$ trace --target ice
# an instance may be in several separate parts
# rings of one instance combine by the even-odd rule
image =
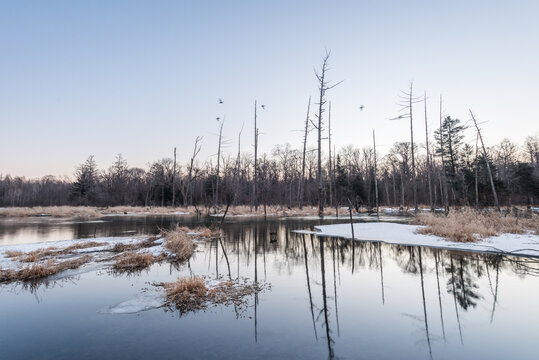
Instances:
[[[465,251],[469,251],[507,254],[523,256],[539,257],[539,236],[529,232],[525,234],[502,234],[498,236],[489,237],[474,243],[464,243],[451,241],[432,235],[427,235],[416,233],[422,226],[393,223],[381,222],[375,223],[353,223],[355,240],[368,241],[376,241],[394,244],[431,247]],[[330,225],[314,226],[318,232],[313,232],[319,236],[351,238],[351,225],[346,223]],[[307,231],[295,231],[299,233],[314,233]]]
[[[162,307],[165,303],[165,297],[163,293],[159,291],[148,291],[136,295],[128,300],[124,301],[112,306],[102,309],[99,312],[103,314],[131,314],[158,308]]]

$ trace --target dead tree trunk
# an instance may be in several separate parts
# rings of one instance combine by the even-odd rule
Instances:
[[[449,212],[448,193],[447,177],[444,158],[443,143],[442,120],[442,95],[440,95],[440,115],[439,113],[440,128],[439,133],[440,131],[440,149],[442,149],[441,154],[442,169],[443,179],[443,202],[446,215]]]
[[[331,141],[331,101],[329,102],[328,115],[328,139],[329,161],[328,165],[329,185],[329,206],[333,206],[333,181],[332,162]]]
[[[411,146],[412,167],[413,197],[415,212],[416,213],[418,212],[417,193],[416,173],[415,164],[414,146],[413,133],[413,110],[412,112],[413,106],[413,81],[410,85],[409,102],[409,110],[410,124]]]
[[[216,207],[219,203],[219,194],[220,174],[220,161],[221,153],[222,135],[222,131],[224,123],[224,117],[220,125],[219,138],[218,144],[217,163],[216,181],[215,202]]]
[[[320,73],[314,71],[319,84],[319,99],[318,106],[319,106],[317,118],[317,124],[313,124],[318,132],[318,167],[317,171],[318,183],[318,215],[323,217],[324,211],[324,185],[322,175],[322,149],[321,145],[322,141],[323,119],[324,106],[326,102],[325,96],[327,91],[341,83],[339,82],[333,85],[329,85],[329,82],[326,78],[326,72],[329,70],[328,65],[328,60],[330,56],[330,52],[327,52],[322,58],[322,64]]]
[[[175,189],[176,171],[176,146],[174,149],[174,162],[173,166],[172,185],[172,207],[176,206],[175,205]]]
[[[253,197],[252,204],[255,208],[255,213],[258,209],[257,188],[257,159],[258,143],[258,139],[257,116],[257,102],[255,99],[254,121],[254,163],[253,186]]]
[[[480,136],[476,135],[476,139],[475,156],[475,208],[478,209],[479,203],[478,180],[479,161],[478,159],[478,145],[479,137]]]
[[[201,145],[199,145],[199,144],[203,137],[197,136],[195,140],[194,148],[193,150],[193,154],[190,160],[189,171],[188,169],[187,190],[187,194],[188,194],[187,198],[188,203],[193,204],[193,192],[192,188],[193,172],[193,168],[195,159],[201,149]],[[186,199],[184,199],[184,205],[186,200]]]
[[[233,182],[235,187],[234,196],[234,206],[236,203],[237,197],[240,192],[240,185],[239,174],[241,158],[241,136],[243,129],[244,124],[242,124],[242,127],[238,135],[238,150],[235,167],[234,173],[234,177]]]
[[[426,94],[425,92],[424,99],[425,124],[426,145],[427,157],[427,170],[428,184],[429,200],[429,204],[432,212],[433,210],[434,212],[434,207],[432,189],[432,181],[430,155],[429,143],[428,138],[428,130],[427,111]]]
[[[495,205],[497,209],[498,213],[499,212],[501,211],[497,195],[495,188],[491,171],[488,158],[488,155],[486,151],[480,130],[480,129],[477,124],[477,122],[471,110],[469,110],[473,121],[475,126],[477,130],[478,135],[482,145],[483,154],[485,159],[487,170],[489,177],[491,187],[493,194]]]
[[[373,129],[373,137],[374,157],[374,173],[375,191],[375,195],[376,213],[378,217],[379,215],[379,210],[378,193],[377,174],[377,164],[376,149],[375,132]]]
[[[307,140],[308,133],[309,115],[310,109],[311,97],[309,97],[308,105],[307,114],[305,122],[305,126],[303,144],[302,167],[301,178],[299,183],[298,198],[299,196],[298,203],[299,209],[302,209],[303,205],[305,178],[306,154]]]

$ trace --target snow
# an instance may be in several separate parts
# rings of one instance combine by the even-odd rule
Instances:
[[[101,252],[109,250],[117,243],[128,244],[133,244],[144,240],[148,237],[142,236],[130,237],[127,238],[121,237],[91,238],[87,239],[81,239],[65,240],[50,242],[44,242],[12,245],[0,246],[0,269],[16,269],[22,265],[21,263],[5,256],[6,252],[11,251],[21,251],[25,253],[41,249],[45,249],[50,247],[54,247],[58,250],[61,250],[73,245],[90,242],[90,241],[95,242],[104,243],[104,245],[82,249],[73,250],[72,252],[80,254],[89,253]]]
[[[531,233],[523,234],[504,234],[497,236],[489,237],[474,243],[464,243],[451,241],[432,235],[427,235],[416,233],[422,226],[383,222],[378,222],[374,223],[354,223],[354,240],[381,242],[392,244],[441,248],[455,250],[494,253],[499,253],[523,256],[539,257],[539,236]],[[299,233],[313,233],[319,236],[351,238],[351,227],[349,223],[341,224],[314,226],[318,232],[300,231],[295,231]]]

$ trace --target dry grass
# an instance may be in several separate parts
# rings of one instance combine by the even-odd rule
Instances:
[[[164,242],[164,247],[172,253],[177,261],[184,261],[190,258],[194,252],[195,248],[195,244],[193,240],[192,236],[188,235],[189,230],[188,228],[176,226],[176,227],[169,230],[162,230],[162,233],[165,239]]]
[[[165,308],[179,311],[180,315],[189,312],[204,309],[211,305],[223,304],[227,305],[232,304],[239,306],[245,306],[247,302],[247,297],[265,289],[266,285],[260,285],[256,283],[250,283],[245,279],[237,282],[229,281],[220,281],[216,286],[208,287],[203,277],[193,277],[191,278],[179,278],[178,281],[159,284],[165,288],[166,298]]]
[[[110,251],[116,253],[120,253],[128,251],[132,251],[150,247],[157,245],[154,243],[158,238],[154,236],[152,236],[142,241],[134,243],[116,243],[112,248]]]
[[[88,256],[84,256],[79,258],[61,262],[57,262],[53,259],[49,259],[45,262],[36,262],[21,269],[17,270],[0,270],[0,282],[29,281],[41,279],[55,274],[68,269],[75,269],[88,262],[91,258]]]
[[[522,234],[531,231],[539,234],[539,216],[535,215],[531,215],[531,217],[519,218],[506,214],[494,212],[480,212],[470,209],[452,210],[448,216],[429,214],[419,214],[412,222],[412,223],[426,226],[418,231],[423,234],[430,234],[445,238],[453,241],[462,242],[473,242],[486,237],[498,235],[504,233],[509,233]]]
[[[49,207],[10,207],[0,210],[0,217],[15,217],[44,216],[68,218],[98,218],[104,215],[116,214],[121,215],[125,214],[132,215],[172,215],[183,214],[196,215],[196,210],[194,206],[184,207],[142,207],[120,206],[101,208],[97,207],[75,206],[53,206]],[[230,207],[227,215],[258,216],[317,216],[318,212],[317,208],[313,206],[307,205],[300,209],[296,207],[288,208],[287,206],[275,205],[266,206],[266,214],[264,211],[264,206],[259,206],[257,211],[249,206],[245,205]],[[324,211],[324,216],[332,216],[336,214],[335,208],[326,207]],[[224,212],[224,209],[210,208],[209,213]],[[199,211],[202,216],[208,209],[200,208]],[[339,214],[343,215],[346,211],[343,209],[339,209]]]
[[[100,246],[106,245],[106,243],[94,242],[93,240],[88,242],[81,242],[67,247],[63,249],[59,250],[55,247],[51,247],[25,252],[14,250],[16,251],[6,251],[5,256],[14,260],[27,263],[33,263],[38,262],[47,258],[51,258],[56,257],[61,255],[65,255],[73,253],[73,251],[83,249]]]
[[[118,272],[130,272],[139,271],[144,269],[151,265],[159,259],[151,254],[147,253],[143,253],[127,252],[117,257],[115,262],[113,266],[113,269]]]
[[[17,217],[40,216],[79,218],[97,218],[107,214],[145,214],[156,215],[180,213],[196,214],[194,207],[185,208],[157,207],[140,207],[120,206],[104,208],[81,206],[52,206],[48,207],[11,207],[0,210],[0,217]]]

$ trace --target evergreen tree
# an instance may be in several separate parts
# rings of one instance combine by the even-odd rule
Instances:
[[[97,165],[94,159],[93,155],[90,155],[86,161],[77,168],[76,175],[76,180],[73,184],[71,191],[71,197],[80,204],[87,205],[96,202],[96,189],[98,182],[98,172]]]

